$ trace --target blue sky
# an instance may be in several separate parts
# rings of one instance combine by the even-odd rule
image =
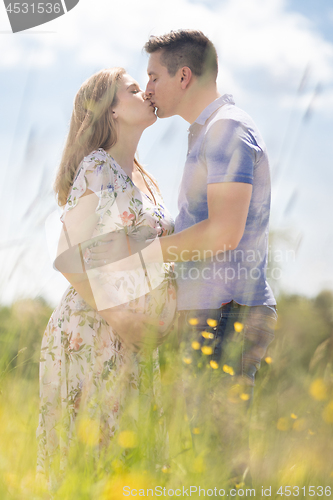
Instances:
[[[274,286],[277,290],[314,295],[324,288],[333,288],[333,231],[331,217],[333,210],[332,188],[333,184],[333,7],[328,0],[215,0],[170,0],[166,2],[124,0],[115,4],[107,0],[80,0],[79,4],[67,14],[45,25],[20,33],[12,34],[3,4],[0,5],[0,122],[1,172],[0,197],[2,234],[0,240],[0,302],[7,303],[21,296],[43,295],[53,303],[57,302],[66,287],[66,281],[52,269],[47,250],[44,227],[46,217],[56,209],[51,186],[66,135],[74,96],[81,83],[94,72],[104,67],[122,66],[144,86],[146,82],[147,56],[140,50],[150,34],[156,34],[179,28],[194,28],[203,30],[216,45],[219,56],[219,92],[233,94],[236,103],[251,115],[259,127],[268,147],[272,172],[272,205],[271,228],[274,233],[274,247],[282,254],[281,272]],[[186,152],[188,124],[178,117],[162,120],[144,132],[139,148],[140,159],[159,181],[167,205],[173,215],[177,216],[177,194]],[[295,251],[295,262],[290,256],[289,250]]]

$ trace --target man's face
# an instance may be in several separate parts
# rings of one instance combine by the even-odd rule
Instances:
[[[146,89],[146,95],[150,96],[151,102],[157,109],[156,113],[159,118],[163,118],[172,116],[178,114],[179,104],[183,95],[181,87],[181,68],[176,72],[175,76],[171,77],[168,72],[167,67],[161,64],[161,51],[156,51],[150,55],[148,63],[147,71],[149,79]]]

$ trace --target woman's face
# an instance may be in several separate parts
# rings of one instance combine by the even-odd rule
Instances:
[[[130,126],[142,125],[145,128],[153,124],[156,120],[155,109],[150,100],[144,99],[144,91],[140,89],[139,85],[129,74],[124,74],[121,80],[117,94],[117,105],[112,107],[113,116],[119,124]]]

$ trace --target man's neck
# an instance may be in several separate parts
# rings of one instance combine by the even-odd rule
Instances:
[[[181,117],[191,124],[196,120],[208,105],[221,96],[216,87],[217,86],[205,87],[195,85],[187,92],[186,99],[181,107],[179,114]]]

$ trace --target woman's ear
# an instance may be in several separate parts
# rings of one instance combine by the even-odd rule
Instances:
[[[180,79],[181,87],[184,91],[186,89],[190,82],[192,78],[192,72],[190,68],[188,67],[184,67],[180,69]]]
[[[115,119],[119,116],[117,115],[116,111],[111,109],[110,111],[111,115],[112,118]]]

